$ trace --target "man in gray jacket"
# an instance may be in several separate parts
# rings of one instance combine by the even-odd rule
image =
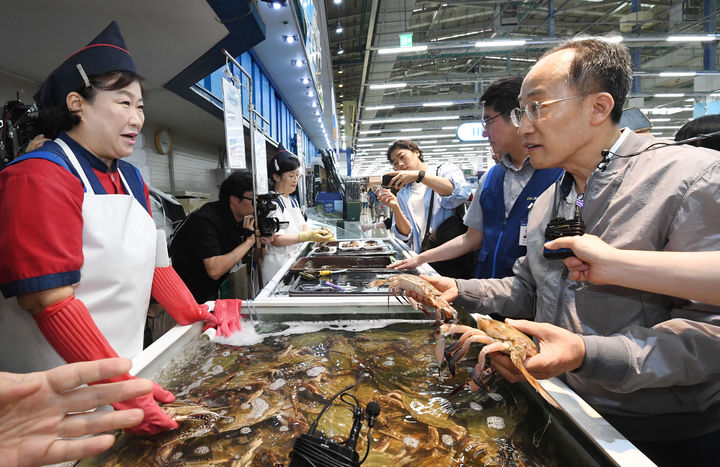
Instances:
[[[617,248],[642,250],[695,251],[720,250],[720,153],[690,146],[677,146],[618,127],[624,101],[631,82],[630,56],[624,47],[594,40],[564,43],[540,59],[525,78],[520,95],[520,107],[511,112],[535,168],[562,167],[567,174],[538,198],[528,217],[527,255],[515,262],[512,278],[477,280],[431,279],[445,297],[472,312],[495,312],[510,318],[527,318],[510,323],[540,341],[540,354],[525,360],[525,366],[537,379],[560,375],[567,384],[659,465],[720,465],[720,308],[704,304],[616,286],[601,286],[571,281],[562,261],[546,259],[543,254],[545,228],[554,217],[572,218],[578,210],[589,232]],[[492,354],[493,365],[512,381],[523,379],[504,355]]]

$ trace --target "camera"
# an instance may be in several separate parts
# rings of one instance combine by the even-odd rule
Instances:
[[[585,225],[580,215],[579,209],[576,205],[576,209],[574,218],[569,220],[561,217],[555,218],[550,221],[546,227],[544,235],[546,242],[562,237],[571,236],[582,236],[585,232]],[[572,250],[567,248],[555,250],[550,250],[544,247],[543,256],[547,259],[563,259],[569,257],[574,256]]]
[[[27,105],[19,100],[6,101],[2,109],[2,118],[0,121],[0,129],[2,137],[0,139],[0,168],[22,154],[28,143],[37,135],[43,133],[40,122],[37,104]]]
[[[261,236],[270,236],[276,233],[281,229],[287,228],[290,222],[284,221],[280,221],[276,217],[271,217],[271,213],[276,210],[276,205],[272,202],[280,195],[275,192],[269,192],[271,193],[256,196],[255,206],[257,215],[256,226]]]

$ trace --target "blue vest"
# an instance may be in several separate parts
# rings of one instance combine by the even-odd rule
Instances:
[[[6,167],[24,160],[36,158],[50,161],[66,169],[75,176],[82,182],[82,180],[60,146],[54,142],[47,142],[40,148],[15,159],[9,163]],[[142,177],[138,169],[131,164],[118,159],[118,171],[121,171],[127,182],[131,193],[145,210],[151,213],[144,192],[144,187]],[[73,143],[68,142],[69,138],[63,138],[73,150],[79,162],[82,169],[96,194],[108,194],[95,174],[90,164],[76,148],[77,143],[71,140]],[[83,191],[88,192],[85,186]]]
[[[527,224],[528,210],[530,204],[563,174],[563,170],[559,168],[553,169],[537,169],[519,195],[506,220],[505,215],[504,193],[503,189],[505,170],[499,163],[490,169],[482,189],[479,202],[482,210],[483,218],[483,235],[482,246],[478,253],[475,278],[500,278],[512,275],[512,268],[517,258],[526,255],[526,247],[519,245],[520,224]]]

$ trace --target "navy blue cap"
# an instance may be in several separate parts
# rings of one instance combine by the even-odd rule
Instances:
[[[87,77],[115,71],[128,71],[137,73],[132,57],[128,51],[117,23],[113,21],[94,39],[84,47],[71,55],[50,74],[34,97],[35,101],[43,108],[57,106],[65,102],[66,96],[84,85],[88,86]]]
[[[276,152],[273,157],[274,166],[276,171],[280,171],[279,163],[283,162],[288,159],[293,158],[297,159],[297,157],[290,152],[284,148],[282,144],[279,144]]]

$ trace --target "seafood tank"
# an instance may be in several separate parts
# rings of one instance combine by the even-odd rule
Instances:
[[[435,333],[428,321],[390,320],[384,321],[340,321],[314,324],[310,329],[306,323],[266,323],[256,345],[232,346],[210,341],[204,334],[193,337],[153,379],[176,394],[176,402],[163,406],[181,420],[177,430],[147,437],[119,434],[113,449],[77,464],[82,466],[135,465],[230,465],[253,466],[288,465],[295,438],[306,432],[328,400],[342,389],[354,383],[352,391],[362,406],[375,400],[382,408],[371,434],[370,451],[363,466],[411,465],[416,466],[523,466],[614,465],[591,445],[566,431],[569,424],[543,408],[522,385],[509,383],[497,375],[488,379],[489,391],[472,392],[463,387],[477,357],[477,347],[460,362],[455,378],[439,368],[435,358]],[[318,429],[336,443],[346,440],[352,424],[352,410],[337,398],[319,421]],[[363,427],[356,447],[361,459],[367,448],[367,430]]]

